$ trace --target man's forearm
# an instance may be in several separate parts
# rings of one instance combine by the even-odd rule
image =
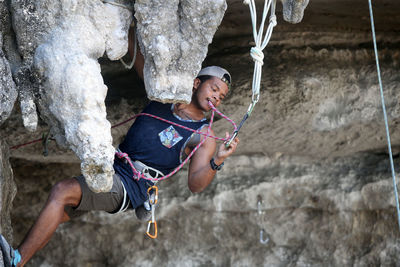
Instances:
[[[216,173],[216,170],[213,170],[209,164],[204,166],[200,169],[194,173],[190,175],[188,185],[191,192],[196,193],[203,191],[212,181]]]
[[[188,185],[191,192],[195,193],[203,191],[212,181],[217,171],[212,169],[210,164],[208,161],[208,163],[204,165],[197,171],[191,174],[190,173],[189,180],[189,185]],[[214,157],[214,161],[216,165],[220,165],[224,162],[224,158]]]

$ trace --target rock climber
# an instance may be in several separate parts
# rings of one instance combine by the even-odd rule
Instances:
[[[59,225],[81,214],[91,210],[101,210],[111,213],[134,208],[139,219],[147,219],[150,213],[148,205],[147,189],[154,184],[146,179],[134,180],[132,168],[122,159],[116,157],[114,164],[115,173],[111,191],[104,193],[93,193],[89,188],[83,176],[65,179],[57,183],[52,189],[45,205],[38,218],[18,248],[14,250],[1,235],[0,244],[3,255],[5,266],[23,266],[35,253],[46,245]],[[207,138],[190,160],[188,172],[188,186],[191,192],[201,192],[210,184],[216,173],[222,166],[225,161],[236,149],[240,139],[235,138],[228,148],[223,143],[218,146],[215,140],[180,128],[150,117],[142,116],[137,118],[129,130],[123,142],[119,146],[117,150],[128,154],[137,170],[151,177],[155,175],[165,175],[177,167],[199,142]],[[225,69],[215,66],[210,66],[202,69],[193,83],[193,92],[191,102],[187,104],[164,104],[153,101],[142,112],[153,114],[193,129],[207,132],[208,124],[204,114],[210,110],[209,101],[216,107],[220,105],[227,94],[231,83],[231,76]],[[141,78],[143,78],[143,55],[138,51],[135,63],[135,68]],[[132,57],[133,51],[130,37],[129,50]],[[210,134],[215,135],[211,128]]]

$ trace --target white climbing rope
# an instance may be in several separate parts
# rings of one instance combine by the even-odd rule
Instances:
[[[243,3],[249,5],[252,23],[254,41],[256,45],[250,49],[250,54],[253,59],[255,63],[252,86],[252,103],[253,107],[258,102],[260,94],[260,88],[262,67],[264,63],[263,61],[264,57],[263,50],[269,42],[272,34],[273,29],[277,24],[275,12],[276,0],[265,0],[263,13],[261,22],[258,32],[257,29],[257,18],[255,0],[244,0]],[[264,36],[264,32],[265,20],[270,9],[270,15],[269,24]]]
[[[372,7],[371,0],[369,0],[369,6],[371,25],[372,34],[374,47],[375,56],[377,71],[380,90],[381,100],[384,118],[387,140],[389,155],[391,170],[393,182],[396,204],[398,219],[399,230],[400,228],[400,215],[399,200],[397,186],[396,177],[393,160],[393,156],[392,154],[390,137],[386,110],[384,96],[383,92],[383,88],[379,63],[378,52],[377,48],[375,31],[373,13]]]
[[[265,0],[264,3],[263,15],[259,29],[257,30],[257,15],[255,1],[253,0],[244,0],[243,3],[249,5],[252,23],[254,41],[256,45],[250,49],[250,54],[252,58],[255,63],[253,76],[252,87],[252,101],[249,106],[247,111],[240,124],[237,130],[233,134],[228,142],[226,142],[226,147],[229,147],[230,144],[238,134],[245,121],[250,117],[252,111],[256,104],[259,100],[260,94],[260,89],[261,77],[264,55],[262,51],[266,47],[269,42],[272,35],[272,30],[277,24],[275,12],[276,0]],[[265,22],[269,9],[271,12],[268,27],[264,36],[264,30]]]
[[[132,69],[133,66],[136,59],[137,46],[136,43],[137,42],[136,37],[136,32],[135,30],[134,49],[134,56],[130,64],[125,63],[123,59],[121,57],[120,61],[125,68],[128,69]],[[118,3],[112,0],[102,0],[103,3],[112,5],[123,8],[127,9],[132,12],[133,10],[134,9],[130,6],[124,4]]]
[[[137,41],[136,30],[135,28],[134,39],[134,49],[133,56],[132,60],[130,64],[125,63],[125,62],[121,57],[120,61],[125,68],[128,69],[132,69],[132,67],[133,67],[136,60],[137,52]],[[136,27],[135,25],[134,27]]]

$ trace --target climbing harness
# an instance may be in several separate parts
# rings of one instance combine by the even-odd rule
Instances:
[[[399,229],[400,227],[400,212],[398,192],[397,187],[396,176],[394,168],[393,157],[391,147],[390,135],[389,131],[388,122],[385,104],[384,96],[383,92],[383,88],[379,63],[378,52],[377,48],[374,21],[371,0],[369,0],[369,8],[372,34],[374,47],[375,57],[377,72],[379,84],[381,100],[382,107],[385,124],[386,133],[388,148],[390,163],[393,182],[394,192],[395,196],[398,221]]]
[[[269,238],[268,237],[264,238],[264,234],[265,232],[263,228],[261,227],[263,220],[262,202],[262,198],[259,194],[257,197],[257,212],[260,229],[259,239],[260,243],[264,245],[268,243],[269,242]]]
[[[253,0],[244,0],[243,3],[249,6],[251,17],[252,22],[253,34],[255,46],[251,48],[250,53],[252,58],[255,63],[253,76],[252,87],[252,101],[249,106],[247,111],[239,125],[238,129],[234,133],[226,144],[227,148],[238,134],[245,121],[249,118],[255,106],[259,100],[260,94],[260,89],[261,77],[264,55],[262,51],[268,44],[272,35],[273,28],[277,25],[277,21],[275,13],[276,0],[264,0],[264,6],[263,13],[260,26],[257,33],[257,17],[255,1]],[[265,33],[265,35],[263,38],[265,21],[270,9],[270,13],[269,24]]]

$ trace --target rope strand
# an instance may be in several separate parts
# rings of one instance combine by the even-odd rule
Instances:
[[[383,92],[383,88],[379,63],[378,52],[377,48],[375,30],[373,14],[371,0],[369,0],[369,6],[371,25],[372,33],[374,48],[376,64],[379,84],[381,99],[382,108],[384,117],[385,126],[387,141],[389,156],[393,183],[396,205],[398,220],[399,230],[400,228],[400,215],[399,198],[398,194],[396,176],[394,167],[393,158],[391,147],[390,135],[389,131],[388,122],[385,104],[384,96]]]

